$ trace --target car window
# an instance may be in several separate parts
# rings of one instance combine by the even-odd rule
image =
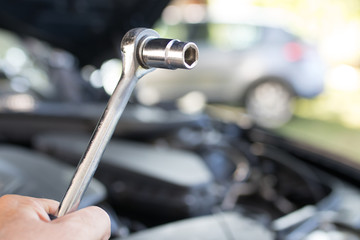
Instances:
[[[299,40],[299,38],[294,35],[287,32],[282,29],[271,27],[263,27],[262,31],[263,35],[262,41],[267,43],[268,44],[283,44],[288,42],[293,41]]]
[[[226,24],[209,24],[209,40],[214,47],[225,49],[240,50],[248,48],[256,44],[260,41],[261,37],[261,30],[259,27],[248,25]]]
[[[161,22],[159,22],[155,28],[156,30],[162,37],[167,38],[184,39],[189,40],[188,31],[186,24],[182,24],[182,23],[174,25],[167,25]]]
[[[162,35],[169,37],[169,36],[174,37],[180,39],[184,39],[195,42],[200,45],[207,45],[214,47],[218,49],[237,50],[242,50],[251,47],[260,42],[263,34],[261,27],[249,25],[241,24],[233,24],[211,23],[201,23],[193,24],[181,23],[176,25],[170,26],[162,25],[158,26],[157,30],[162,33]]]
[[[54,93],[49,81],[48,76],[40,61],[36,61],[26,47],[24,41],[14,34],[4,30],[0,30],[0,93],[30,93],[42,96],[47,96]],[[36,51],[40,53],[42,49]]]
[[[192,24],[185,23],[181,23],[174,25],[167,25],[161,22],[159,23],[158,23],[155,29],[159,32],[160,35],[165,37],[166,38],[184,39],[184,40],[196,42],[198,44],[204,44],[208,42],[209,40],[208,24],[204,23]]]

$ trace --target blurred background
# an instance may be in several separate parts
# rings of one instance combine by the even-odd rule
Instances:
[[[158,70],[140,81],[133,100],[145,105],[169,108],[178,108],[187,113],[205,112],[228,121],[237,123],[245,127],[253,122],[288,137],[303,141],[360,162],[360,73],[360,0],[292,0],[222,0],[194,1],[177,0],[170,3],[165,9],[154,27],[162,36],[197,42],[200,52],[200,60],[197,69],[191,72],[179,71],[171,75]],[[84,101],[104,101],[113,90],[121,73],[121,60],[116,58],[92,65],[81,65],[73,55],[61,49],[56,49],[45,43],[33,38],[22,39],[8,31],[0,29],[0,109],[28,110],[32,108],[37,100],[77,102]],[[79,65],[82,71],[75,71]],[[83,96],[77,93],[84,91]],[[91,92],[91,96],[85,94]]]

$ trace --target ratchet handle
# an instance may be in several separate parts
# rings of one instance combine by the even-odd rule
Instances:
[[[57,215],[59,217],[76,210],[85,191],[96,170],[103,153],[114,131],[118,121],[122,114],[139,78],[136,73],[141,65],[144,69],[161,68],[174,69],[178,68],[191,69],[198,63],[198,48],[194,43],[175,40],[158,38],[160,36],[154,30],[142,28],[131,29],[124,37],[121,44],[121,48],[123,64],[123,71],[120,80],[111,97],[95,129],[87,147],[78,165],[77,169],[65,194],[60,204]],[[53,218],[49,215],[52,220]]]

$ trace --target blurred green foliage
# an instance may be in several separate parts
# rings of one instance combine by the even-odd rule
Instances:
[[[310,145],[324,149],[331,153],[337,154],[343,156],[360,163],[360,148],[358,147],[360,142],[360,131],[355,131],[340,124],[332,122],[319,120],[300,118],[296,116],[293,120],[284,126],[276,130],[276,132],[282,135],[296,140],[305,142]]]

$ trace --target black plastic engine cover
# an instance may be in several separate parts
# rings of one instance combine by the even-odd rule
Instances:
[[[8,145],[0,145],[0,196],[7,194],[16,194],[34,197],[47,198],[60,201],[65,193],[73,175],[75,170],[73,167],[55,160],[48,156],[20,147]],[[105,199],[106,195],[106,188],[99,182],[93,178],[81,202],[80,207],[84,207],[97,204]]]
[[[0,136],[9,141],[14,142],[23,142],[28,143],[36,135],[40,133],[53,132],[90,133],[93,131],[106,105],[105,103],[83,103],[79,104],[71,103],[37,102],[31,111],[12,111],[8,109],[0,111]],[[202,116],[198,115],[190,115],[184,114],[178,111],[166,111],[160,108],[152,107],[146,107],[135,104],[128,104],[114,132],[114,136],[128,136],[140,138],[152,137],[171,132],[176,130],[183,126],[193,126],[197,124],[202,120]],[[0,96],[0,101],[7,101]]]
[[[221,213],[209,216],[201,217],[175,222],[140,232],[133,235],[123,240],[166,240],[170,239],[175,240],[195,239],[218,240],[265,240],[274,239],[274,235],[262,225],[255,221],[240,215],[235,212],[229,212],[225,213]]]
[[[215,197],[213,191],[213,176],[200,157],[190,152],[166,148],[158,148],[151,145],[140,143],[121,140],[112,140],[108,145],[95,176],[107,186],[109,195],[114,200],[121,206],[136,212],[149,213],[169,217],[182,217],[193,216],[208,213],[215,202]],[[36,148],[47,153],[55,156],[59,159],[70,162],[74,164],[78,162],[87,145],[90,137],[86,135],[44,134],[37,137],[34,142]]]

